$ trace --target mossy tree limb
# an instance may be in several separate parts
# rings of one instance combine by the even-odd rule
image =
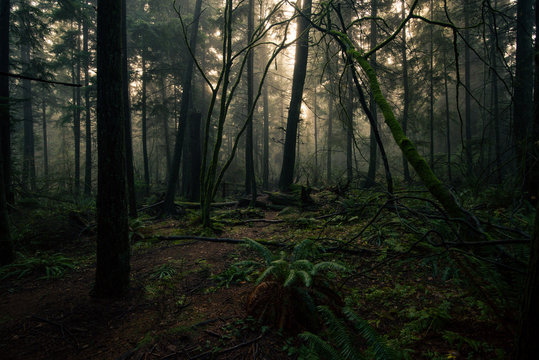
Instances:
[[[412,167],[416,170],[416,172],[426,187],[436,200],[438,200],[450,217],[467,219],[469,216],[457,203],[455,198],[448,189],[436,176],[425,160],[419,153],[413,142],[406,136],[402,128],[396,118],[390,105],[383,94],[375,71],[366,58],[371,53],[365,53],[357,50],[347,35],[335,30],[325,28],[311,20],[311,25],[316,29],[330,35],[337,41],[348,58],[358,64],[366,74],[370,89],[376,103],[382,112],[385,122],[389,128],[395,141]],[[405,21],[413,16],[412,11]]]

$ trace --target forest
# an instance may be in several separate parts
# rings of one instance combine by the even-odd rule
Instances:
[[[538,0],[0,0],[0,358],[5,359],[336,359],[534,359],[539,351],[539,79]]]

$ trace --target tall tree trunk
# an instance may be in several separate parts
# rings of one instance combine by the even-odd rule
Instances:
[[[0,141],[1,145],[0,150],[0,161],[3,167],[3,177],[4,187],[1,189],[5,191],[5,201],[13,202],[13,194],[11,191],[11,132],[9,106],[9,78],[0,74]],[[9,52],[10,48],[9,43],[10,4],[10,0],[1,0],[0,5],[0,72],[9,73]]]
[[[253,143],[253,117],[249,117],[247,125],[245,139],[246,140],[245,149],[245,162],[246,166],[245,175],[245,188],[246,194],[252,194],[250,205],[254,207],[256,199],[256,187],[254,163],[253,154],[254,150]],[[247,108],[249,112],[253,106],[254,80],[254,71],[253,67],[254,57],[254,49],[251,49],[248,55],[247,62]],[[254,30],[254,0],[248,0],[248,16],[247,39],[247,43],[250,43]]]
[[[352,81],[350,76],[348,76],[347,86],[348,90],[347,101],[345,124],[346,128],[346,163],[347,183],[351,183],[353,180],[353,116],[354,111],[353,102],[353,92]]]
[[[319,174],[318,163],[318,104],[317,102],[318,98],[316,89],[316,85],[315,84],[314,91],[314,109],[313,113],[314,117],[314,166],[313,181],[313,185],[317,185],[318,181]]]
[[[0,266],[6,265],[10,263],[14,260],[14,253],[9,224],[8,215],[6,194],[7,192],[6,187],[4,181],[5,177],[3,171],[4,173],[4,157],[0,157]],[[2,145],[2,137],[0,137],[0,149]]]
[[[43,148],[43,157],[44,175],[47,179],[49,173],[48,154],[48,140],[47,129],[46,106],[46,100],[44,96],[43,95],[42,104],[42,126]]]
[[[35,169],[34,146],[33,120],[32,105],[32,94],[31,81],[27,79],[22,79],[23,95],[24,138],[23,165],[23,173],[22,184],[25,191],[36,189]],[[30,45],[24,43],[21,47],[21,60],[26,73],[30,65]]]
[[[434,79],[434,62],[433,41],[434,43],[433,34],[433,25],[429,25],[429,65],[429,119],[430,141],[430,166],[434,171]],[[430,18],[434,19],[433,15],[434,11],[434,4],[433,0],[430,0]]]
[[[403,105],[402,126],[405,136],[407,132],[408,121],[409,105],[409,87],[408,68],[407,51],[406,26],[404,26],[402,30],[403,35],[401,52],[402,54],[403,85]],[[412,181],[409,170],[408,162],[404,154],[402,157],[404,182],[405,181],[409,183]],[[406,1],[402,0],[402,19],[404,20],[406,16]]]
[[[465,94],[465,136],[464,149],[465,153],[467,176],[473,176],[473,165],[472,142],[472,127],[471,104],[471,85],[470,74],[471,70],[470,47],[469,48],[470,40],[469,20],[470,2],[472,0],[464,0],[464,20],[465,24],[464,35],[465,43],[466,41],[464,52],[465,79],[464,84],[466,89]]]
[[[263,189],[268,191],[269,187],[269,108],[268,89],[267,85],[264,85],[263,102],[264,131],[263,134]]]
[[[520,327],[516,341],[516,350],[514,356],[514,360],[524,360],[533,359],[539,351],[539,343],[537,340],[537,335],[539,320],[539,308],[537,305],[539,302],[539,201],[536,210],[534,234],[530,246],[530,257],[526,285],[522,300],[521,311],[521,318]],[[539,196],[536,188],[535,196]]]
[[[124,103],[124,120],[125,132],[124,130],[126,152],[125,150],[126,160],[126,176],[128,195],[128,201],[129,215],[132,219],[137,217],[136,195],[134,177],[133,149],[132,142],[132,134],[131,115],[129,89],[129,72],[128,65],[127,42],[127,19],[126,0],[122,0],[122,69],[123,87],[122,87]]]
[[[180,112],[178,128],[176,134],[176,138],[171,168],[168,175],[167,188],[163,208],[163,214],[174,212],[174,201],[179,174],[186,124],[188,120],[189,103],[191,94],[191,87],[193,72],[194,61],[191,55],[186,60],[186,66],[183,78],[183,89],[180,106]],[[189,45],[194,56],[196,52],[200,16],[201,12],[201,0],[197,0],[195,7]]]
[[[377,146],[373,126],[378,126],[371,124],[370,139],[370,151],[368,171],[367,177],[364,184],[365,187],[372,187],[376,182],[376,164]],[[372,16],[370,31],[370,45],[371,49],[375,47],[377,43],[377,33],[378,33],[376,21],[377,13],[377,0],[371,0],[371,18]],[[377,119],[377,110],[375,101],[371,94],[370,105],[370,110],[375,120]],[[376,69],[377,65],[376,53],[373,53],[370,59],[370,63],[373,68]]]
[[[452,182],[451,147],[451,131],[449,103],[448,82],[448,75],[446,54],[447,53],[443,52],[444,74],[444,82],[445,104],[446,130],[446,138],[447,160],[447,173],[448,179],[450,183]]]
[[[128,233],[127,195],[126,191],[125,129],[123,99],[122,58],[122,0],[98,0],[97,29],[97,119],[98,141],[98,178],[97,213],[97,255],[96,278],[94,290],[95,295],[101,297],[113,297],[126,295],[129,285],[130,259],[130,247]]]
[[[73,116],[74,151],[75,176],[74,181],[74,192],[77,197],[80,193],[80,143],[81,139],[80,118],[80,87],[73,87],[73,103],[74,107]],[[80,56],[81,49],[79,37],[81,30],[81,24],[79,21],[78,27],[78,31],[76,34],[76,54],[74,54],[73,63],[73,83],[80,84]]]
[[[519,175],[519,180],[523,182],[524,190],[530,195],[534,195],[534,190],[537,179],[529,179],[528,167],[529,163],[527,155],[531,148],[532,142],[537,140],[531,138],[533,111],[533,77],[529,75],[533,73],[533,61],[534,57],[532,45],[533,17],[533,0],[517,0],[517,7],[516,57],[513,100],[514,102],[514,139]]]
[[[91,194],[92,182],[92,134],[91,119],[90,88],[89,61],[90,63],[89,42],[89,28],[88,20],[84,19],[83,22],[83,42],[84,64],[84,77],[85,81],[84,85],[85,87],[84,91],[85,105],[85,172],[84,193],[88,198]]]
[[[491,68],[490,72],[491,76],[491,103],[492,121],[494,125],[494,134],[495,141],[494,146],[496,170],[495,169],[497,183],[502,184],[502,168],[501,151],[502,143],[501,145],[500,122],[498,78],[496,73],[498,69],[497,62],[497,34],[496,29],[495,14],[491,14],[491,19],[490,24],[492,29],[490,43]],[[494,1],[493,9],[497,9],[497,1]]]
[[[302,12],[303,16],[298,17],[297,21],[297,37],[296,48],[291,97],[288,115],[282,165],[279,183],[279,187],[281,191],[287,191],[293,182],[296,158],[296,138],[298,131],[298,126],[302,102],[303,91],[307,69],[309,30],[310,29],[309,20],[311,12],[311,0],[303,0]]]
[[[170,177],[171,167],[172,162],[171,157],[170,148],[169,129],[168,106],[166,87],[165,77],[163,74],[161,77],[160,89],[161,97],[161,103],[162,101],[161,107],[162,111],[160,115],[161,115],[163,123],[163,129],[165,153],[166,166],[166,170],[167,178]]]
[[[142,53],[142,118],[141,123],[143,159],[144,167],[145,194],[149,196],[150,184],[150,176],[148,156],[147,141],[147,84],[146,61],[146,53],[144,50]]]
[[[332,171],[332,131],[333,123],[332,125],[333,115],[333,111],[334,103],[333,98],[330,94],[328,109],[328,116],[327,120],[328,124],[327,135],[327,149],[326,172],[326,180],[329,185],[331,183]]]

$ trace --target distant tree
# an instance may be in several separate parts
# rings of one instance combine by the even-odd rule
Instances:
[[[532,35],[533,29],[533,0],[517,0],[517,19],[515,72],[513,102],[514,100],[514,141],[517,159],[517,165],[520,173],[519,180],[524,185],[524,189],[530,195],[534,195],[534,187],[530,184],[536,183],[537,179],[528,181],[528,168],[530,163],[527,156],[532,146],[533,140],[537,139],[531,139],[533,111],[533,76],[533,60],[534,60]]]
[[[127,19],[126,0],[122,0],[122,67],[123,87],[122,87],[124,103],[124,128],[125,144],[126,148],[125,152],[126,160],[126,177],[128,193],[128,200],[129,216],[133,218],[137,218],[137,211],[135,187],[134,174],[133,153],[132,136],[131,113],[129,93],[129,78],[127,44]]]
[[[122,87],[122,0],[98,0],[97,29],[97,119],[98,141],[98,178],[97,213],[97,255],[96,278],[94,292],[97,297],[114,297],[123,295],[128,291],[130,266],[130,249],[128,229],[125,158],[124,115]]]
[[[8,264],[12,262],[14,258],[14,254],[9,225],[8,216],[6,193],[7,193],[6,186],[4,182],[5,177],[3,173],[4,171],[3,156],[0,160],[0,266]],[[2,139],[0,136],[0,147],[2,144]]]
[[[3,169],[3,187],[5,199],[9,201],[13,200],[10,188],[11,184],[11,133],[9,103],[9,80],[8,76],[0,75],[0,141],[1,145],[0,150],[0,159]],[[0,72],[9,73],[9,58],[10,54],[9,37],[10,13],[10,0],[1,0],[0,5]]]
[[[296,50],[295,57],[291,97],[287,122],[282,165],[279,182],[279,189],[282,191],[287,191],[293,182],[296,157],[296,146],[298,127],[301,109],[304,85],[305,81],[307,65],[309,44],[309,19],[311,12],[311,0],[303,0],[303,5],[301,9],[303,16],[298,17],[296,30],[297,34]]]
[[[189,106],[191,92],[194,62],[193,57],[196,50],[199,29],[199,25],[201,10],[201,0],[197,0],[193,17],[194,21],[191,30],[191,35],[189,41],[189,45],[193,54],[187,54],[186,65],[183,80],[183,89],[180,106],[179,124],[176,133],[175,144],[171,167],[168,176],[167,185],[167,189],[163,206],[163,214],[171,214],[174,210],[174,201],[178,180],[187,120],[188,122]]]
[[[371,124],[369,155],[369,163],[367,177],[364,183],[365,188],[373,186],[376,182],[377,152],[377,147],[375,138],[374,127],[375,125]],[[378,12],[378,0],[371,0],[371,16],[370,37],[369,35],[371,49],[377,45],[378,31],[376,20]],[[370,110],[376,122],[377,119],[377,106],[373,97],[371,95],[370,104]],[[369,60],[371,65],[376,71],[377,65],[377,60],[376,53],[373,53]]]
[[[402,46],[401,50],[402,60],[403,86],[403,102],[402,125],[403,131],[406,136],[407,133],[408,122],[409,104],[409,91],[408,65],[407,50],[407,38],[406,25],[402,28]],[[402,158],[403,164],[403,174],[405,182],[411,182],[411,178],[409,170],[408,162],[403,154]],[[404,20],[406,16],[406,1],[402,0],[402,7],[401,12],[402,20]]]
[[[254,206],[256,198],[256,187],[254,161],[253,155],[254,151],[253,140],[253,117],[249,117],[247,125],[245,139],[246,143],[245,148],[245,161],[246,165],[245,174],[245,192],[252,195],[250,205]],[[251,109],[253,106],[254,80],[254,49],[252,49],[247,56],[247,74],[246,78],[247,82],[247,109]],[[248,0],[248,15],[247,38],[247,44],[249,44],[253,35],[254,29],[254,0]]]
[[[90,20],[88,15],[84,12],[83,17],[83,51],[84,85],[85,113],[85,167],[84,190],[85,196],[90,196],[92,188],[92,134],[91,115],[90,92],[90,78],[89,71],[90,65],[89,34]]]

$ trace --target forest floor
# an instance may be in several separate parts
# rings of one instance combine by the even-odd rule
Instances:
[[[118,300],[97,299],[90,296],[95,272],[95,235],[78,222],[85,212],[67,212],[62,219],[46,211],[33,209],[19,222],[18,229],[32,246],[25,246],[19,265],[0,272],[5,279],[0,282],[0,358],[5,359],[277,359],[300,358],[305,345],[295,334],[265,326],[246,314],[246,306],[260,269],[242,271],[232,264],[258,257],[251,249],[243,245],[193,239],[173,240],[165,238],[176,235],[200,235],[195,210],[180,218],[163,220],[144,218],[132,222],[131,292],[127,298]],[[391,346],[410,359],[502,359],[510,356],[516,315],[509,310],[503,315],[494,313],[485,301],[461,281],[442,251],[435,253],[396,225],[397,220],[391,211],[372,220],[378,207],[343,214],[344,199],[337,210],[334,199],[326,194],[315,198],[317,206],[310,209],[258,210],[230,208],[218,210],[215,215],[222,225],[219,234],[212,237],[263,240],[280,245],[267,247],[277,253],[282,245],[295,245],[307,237],[329,248],[335,239],[350,239],[345,252],[327,252],[324,258],[344,264],[352,271],[333,278],[334,288],[359,315]]]

